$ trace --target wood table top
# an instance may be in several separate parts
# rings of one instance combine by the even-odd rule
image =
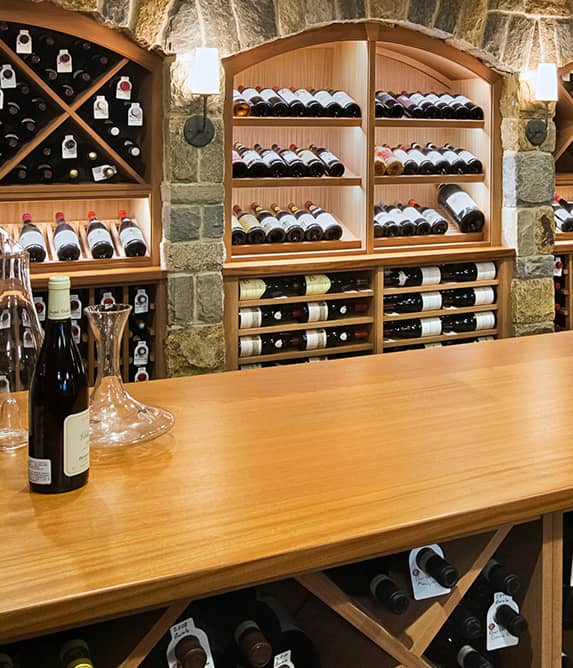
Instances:
[[[0,455],[0,642],[149,607],[190,596],[197,596],[282,577],[532,518],[542,513],[573,507],[573,333],[563,333],[450,347],[151,382],[129,386],[132,393],[141,400],[168,408],[176,417],[173,431],[154,441],[126,448],[93,449],[89,485],[73,493],[51,496],[30,494],[27,485],[27,451]]]

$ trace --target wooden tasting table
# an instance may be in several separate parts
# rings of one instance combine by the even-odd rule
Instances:
[[[26,449],[0,457],[0,642],[164,604],[168,602],[316,570],[326,566],[493,528],[573,507],[573,410],[567,410],[573,393],[573,332],[435,349],[159,381],[129,386],[136,398],[171,409],[175,416],[174,430],[156,441],[126,448],[92,450],[91,481],[82,490],[48,497],[27,492]]]

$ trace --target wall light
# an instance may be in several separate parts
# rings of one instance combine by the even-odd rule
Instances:
[[[537,68],[535,80],[535,100],[545,103],[545,116],[543,120],[539,119],[533,119],[529,121],[526,127],[525,132],[527,139],[532,145],[539,146],[545,141],[547,137],[549,114],[549,103],[558,101],[557,76],[557,67],[555,63],[540,63]]]
[[[194,116],[187,119],[184,128],[184,137],[187,142],[196,147],[201,147],[210,143],[214,136],[215,130],[213,124],[207,116],[207,103],[209,95],[215,95],[220,93],[219,67],[219,57],[217,48],[198,47],[193,60],[191,73],[187,79],[185,87],[194,95],[200,95],[203,99],[203,116]]]

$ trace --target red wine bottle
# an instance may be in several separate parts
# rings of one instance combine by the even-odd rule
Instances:
[[[438,336],[442,334],[442,322],[440,318],[435,317],[391,321],[384,324],[384,338],[397,339],[420,338],[428,336]]]
[[[78,260],[81,254],[81,250],[77,234],[72,226],[66,222],[62,212],[55,213],[56,227],[53,236],[54,244],[59,261],[73,261]]]
[[[323,238],[327,240],[337,240],[341,238],[343,233],[343,228],[334,217],[330,213],[325,211],[310,201],[305,202],[305,207],[309,212],[317,221],[322,228],[323,232]]]
[[[293,214],[286,210],[281,210],[279,206],[275,203],[272,203],[270,208],[284,228],[286,235],[286,241],[291,242],[300,242],[304,240],[305,234],[305,229]]]
[[[43,235],[39,228],[32,222],[31,214],[24,212],[22,219],[24,223],[19,236],[19,244],[29,252],[31,262],[43,262],[47,254],[45,242]]]
[[[502,592],[512,597],[516,595],[521,588],[521,581],[519,576],[509,570],[505,565],[494,559],[490,559],[482,571],[483,577],[487,580],[490,585],[495,591]]]
[[[237,205],[233,205],[233,211],[243,229],[244,229],[247,235],[247,243],[252,244],[264,243],[266,240],[266,235],[264,230],[254,215],[244,211]]]
[[[439,267],[434,266],[430,267],[411,267],[384,269],[384,287],[405,287],[423,285],[430,285],[439,284],[442,279],[442,273]]]
[[[142,232],[137,223],[127,216],[126,211],[121,210],[118,215],[120,220],[119,235],[121,243],[127,257],[143,257],[147,252],[147,246]]]
[[[29,483],[32,491],[44,493],[55,493],[71,491],[86,484],[89,476],[89,398],[87,377],[80,354],[71,332],[70,295],[70,278],[65,276],[53,276],[49,278],[48,316],[44,338],[31,384],[29,395]]]
[[[89,211],[87,217],[89,222],[87,232],[87,240],[93,258],[98,259],[109,258],[113,257],[114,249],[112,239],[109,231],[105,225],[98,219],[94,211]]]
[[[305,240],[310,241],[318,241],[322,240],[324,236],[324,232],[322,227],[314,217],[313,215],[306,211],[301,210],[292,202],[290,202],[287,207],[288,211],[297,219],[304,229]]]
[[[443,282],[460,282],[482,280],[493,280],[496,276],[496,266],[494,262],[488,261],[482,262],[444,265],[440,267]]]
[[[437,291],[420,293],[408,293],[393,295],[386,295],[384,298],[384,313],[412,313],[425,311],[440,310],[442,307],[442,294]]]

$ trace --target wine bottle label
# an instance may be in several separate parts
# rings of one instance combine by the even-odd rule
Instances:
[[[285,162],[289,165],[300,163],[300,158],[294,152],[289,149],[283,149],[281,152],[281,156],[284,162]]]
[[[399,148],[396,148],[392,150],[394,157],[401,161],[402,163],[406,163],[410,158],[408,154],[403,149]]]
[[[239,309],[239,329],[257,328],[262,326],[262,310],[258,307],[254,307],[250,308],[247,307]]]
[[[475,330],[491,329],[495,327],[495,314],[489,310],[485,312],[474,313],[474,316],[476,324]]]
[[[417,149],[412,148],[407,151],[408,157],[415,162],[419,166],[428,161],[427,157]]]
[[[46,320],[46,306],[44,301],[42,297],[34,297],[34,303],[38,317],[39,321],[42,322]]]
[[[144,314],[149,312],[149,297],[145,289],[142,288],[137,290],[134,301],[134,314]]]
[[[322,294],[326,294],[330,289],[332,284],[330,278],[325,274],[316,274],[312,275],[305,275],[306,289],[305,295]]]
[[[496,266],[494,262],[477,262],[476,265],[477,271],[476,280],[490,280],[495,279],[496,275]]]
[[[424,99],[434,105],[439,102],[439,97],[434,93],[429,93],[425,95],[424,94]]]
[[[495,300],[495,295],[494,291],[492,287],[478,287],[474,289],[474,294],[475,298],[474,305],[482,305],[493,304]]]
[[[439,98],[440,102],[444,102],[449,105],[450,104],[454,102],[454,99],[451,95],[447,94],[441,94]]]
[[[105,229],[99,228],[95,228],[88,232],[87,238],[90,249],[92,250],[95,245],[99,243],[107,243],[113,246],[111,236],[109,232]]]
[[[140,104],[135,102],[130,105],[128,112],[128,126],[135,127],[143,127],[143,110]]]
[[[45,249],[45,244],[43,235],[39,230],[35,229],[31,229],[22,233],[19,238],[19,242],[23,247],[28,248],[34,246],[39,246]]]
[[[139,341],[134,349],[133,360],[134,365],[139,366],[147,365],[149,361],[149,348],[146,341]]]
[[[9,310],[8,309],[4,309],[0,314],[0,329],[10,329],[11,325],[11,315]]]
[[[70,245],[71,246],[79,246],[79,242],[76,233],[72,230],[63,229],[54,233],[54,245],[57,252],[59,252],[62,247]]]
[[[308,322],[313,322],[324,321],[328,320],[328,306],[326,302],[311,302],[307,304],[308,308]]]
[[[30,316],[28,312],[24,307],[21,312],[21,323],[23,327],[30,327],[31,325],[31,321]]]
[[[232,163],[238,162],[242,162],[243,160],[240,155],[237,151],[233,149],[232,152]]]
[[[0,87],[0,110],[3,110],[4,106],[4,93],[2,89]]]
[[[442,308],[442,297],[441,293],[436,291],[436,292],[421,293],[422,303],[422,311],[431,310],[438,310]]]
[[[312,350],[324,348],[327,346],[327,337],[326,330],[322,329],[315,330],[305,330],[306,340],[306,350]]]
[[[255,216],[251,214],[243,214],[239,220],[241,224],[247,232],[255,228],[260,228],[260,224]]]
[[[382,210],[375,215],[374,220],[380,224],[383,225],[391,221],[392,219],[389,213],[383,210]]]
[[[320,159],[328,165],[339,162],[339,159],[334,154],[327,150],[325,150],[320,152]]]
[[[28,474],[29,482],[41,485],[48,485],[52,483],[51,460],[31,457],[28,457]]]
[[[300,88],[295,91],[295,95],[307,106],[312,103],[316,101],[314,97],[305,89]]]
[[[3,89],[9,89],[16,88],[17,84],[15,71],[11,65],[7,64],[1,66],[0,73],[0,87]]]
[[[92,175],[95,182],[98,182],[110,179],[113,176],[117,173],[117,168],[112,165],[100,165],[92,168]]]
[[[381,146],[377,146],[375,150],[375,158],[378,158],[384,161],[394,158],[394,154],[389,148]]]
[[[70,294],[70,317],[75,320],[79,320],[82,316],[82,303],[79,297],[79,295],[75,294]]]
[[[115,92],[116,99],[127,100],[131,100],[132,86],[129,76],[121,76],[116,86],[116,94]]]
[[[323,212],[317,215],[315,220],[319,223],[323,230],[325,232],[333,226],[338,226],[339,225],[335,218],[331,214],[327,212]]]
[[[291,660],[291,650],[287,650],[279,654],[274,657],[273,668],[295,668],[295,666]]]
[[[303,162],[308,165],[318,160],[317,156],[312,152],[308,149],[301,149],[298,155]]]
[[[435,209],[427,208],[422,211],[422,214],[430,224],[434,224],[445,220]]]
[[[435,165],[440,165],[444,162],[447,162],[444,157],[438,151],[430,149],[426,154],[426,157]]]
[[[281,224],[287,233],[293,229],[298,229],[301,227],[301,223],[291,214],[283,214],[279,220]]]
[[[139,241],[145,243],[145,240],[142,233],[140,229],[136,227],[128,227],[120,231],[120,241],[124,247],[133,242],[134,241]]]
[[[325,108],[332,104],[335,100],[331,94],[324,90],[321,90],[314,93],[314,99],[320,103]]]
[[[420,320],[421,328],[421,337],[432,336],[437,336],[442,334],[442,323],[441,319],[436,317],[437,318],[423,318]]]
[[[70,73],[73,71],[72,62],[72,57],[67,49],[63,49],[58,52],[56,63],[56,67],[57,73]]]
[[[432,266],[428,267],[421,267],[420,270],[422,274],[422,285],[430,285],[439,284],[441,281],[441,269],[437,266]]]
[[[77,142],[73,135],[66,135],[63,140],[61,145],[62,159],[77,159]]]
[[[272,104],[276,104],[276,103],[281,101],[280,99],[272,89],[264,88],[259,91],[259,95],[266,101]]]
[[[516,613],[519,613],[519,607],[512,597],[502,592],[495,592],[493,598],[493,603],[487,611],[485,631],[486,631],[486,647],[487,651],[491,651],[517,645],[519,642],[519,638],[513,635],[504,627],[499,625],[496,620],[497,609],[502,605],[506,605],[513,609]]]
[[[278,154],[271,150],[267,150],[261,156],[262,160],[264,161],[267,166],[271,167],[278,162],[279,163],[283,162],[281,158]]]
[[[239,299],[244,300],[261,299],[267,288],[267,283],[262,279],[258,279],[243,279],[239,281]]]
[[[262,97],[259,92],[255,89],[251,87],[252,88],[245,88],[241,93],[243,97],[247,100],[251,101],[252,98],[258,98]]]
[[[32,54],[32,40],[29,31],[23,29],[19,31],[16,42],[16,53],[21,54]]]
[[[302,224],[306,229],[310,226],[318,224],[317,223],[316,219],[309,213],[304,212],[301,216],[300,214],[297,219],[301,225]]]
[[[81,330],[77,320],[73,319],[72,318],[71,325],[71,329],[72,337],[74,341],[77,345],[79,345],[81,341]]]
[[[454,192],[448,196],[446,201],[451,210],[458,216],[463,211],[467,209],[475,210],[478,207],[471,197],[463,190]]]
[[[458,154],[459,158],[463,160],[464,162],[469,163],[478,160],[476,156],[468,150],[466,149],[462,149]]]
[[[453,98],[455,102],[466,105],[469,104],[474,104],[468,98],[460,94],[458,95],[457,95]]]
[[[188,618],[176,624],[170,628],[170,633],[171,637],[167,647],[165,657],[167,668],[179,668],[181,665],[175,654],[176,646],[181,639],[187,636],[191,636],[197,639],[206,654],[205,668],[213,668],[215,665],[207,634],[201,629],[196,627],[193,618]]]
[[[449,593],[451,590],[440,585],[434,578],[423,571],[417,564],[417,554],[426,547],[433,549],[438,555],[444,558],[444,553],[441,547],[436,544],[424,546],[411,550],[409,556],[409,568],[414,600],[422,600]]]
[[[265,216],[258,220],[260,224],[267,235],[274,230],[278,229],[282,229],[282,225],[278,219],[271,215],[263,215]]]
[[[104,120],[109,118],[109,106],[106,98],[102,95],[97,95],[93,105],[93,118],[96,120]]]
[[[425,96],[420,93],[414,93],[410,95],[409,96],[410,101],[419,106],[419,105],[423,104],[426,100],[426,96]]]
[[[450,164],[450,165],[454,165],[459,162],[461,161],[461,159],[456,152],[455,152],[450,149],[448,149],[444,151],[443,156]]]
[[[101,296],[100,302],[102,305],[109,306],[115,304],[116,302],[115,298],[112,292],[108,291],[105,291]]]
[[[553,274],[555,277],[559,277],[563,275],[563,270],[564,266],[562,258],[558,256],[555,256],[554,261],[554,269]]]
[[[243,161],[247,164],[248,167],[258,163],[263,162],[261,156],[255,151],[251,149],[247,149],[247,150],[243,152],[242,157]]]
[[[278,93],[288,105],[299,101],[299,99],[290,89],[286,88],[282,88],[278,92]]]
[[[344,91],[336,91],[332,96],[334,100],[344,108],[356,103],[354,99]]]
[[[262,340],[260,336],[244,336],[239,338],[239,357],[247,357],[260,355],[262,351]]]
[[[63,443],[64,449],[63,466],[64,474],[69,477],[81,474],[89,469],[89,407],[82,412],[70,415],[65,418],[63,428]]]

